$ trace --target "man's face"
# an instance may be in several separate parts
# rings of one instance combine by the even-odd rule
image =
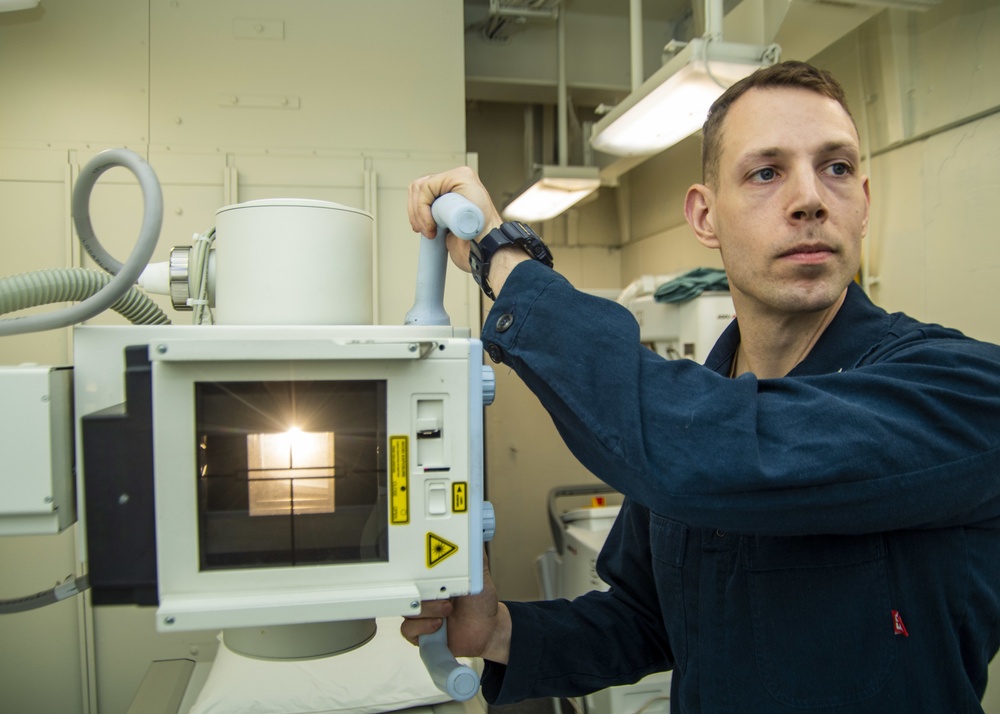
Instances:
[[[868,179],[860,174],[859,138],[849,115],[835,100],[802,88],[751,89],[732,105],[723,123],[718,185],[705,191],[704,231],[696,231],[704,244],[720,249],[738,310],[762,310],[779,316],[824,310],[835,303],[859,268],[861,240],[866,231],[869,213]]]

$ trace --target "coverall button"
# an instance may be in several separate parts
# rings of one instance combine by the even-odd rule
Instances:
[[[487,347],[486,351],[492,361],[499,364],[502,360],[503,353],[501,347],[495,343],[490,343]]]
[[[507,331],[512,325],[514,321],[513,315],[506,313],[499,317],[496,323],[496,330],[501,333]]]
[[[715,532],[715,536],[719,538],[722,538],[726,536],[726,531],[719,529],[718,528]]]

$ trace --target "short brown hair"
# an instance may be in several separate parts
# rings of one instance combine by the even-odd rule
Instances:
[[[807,89],[835,100],[845,109],[853,124],[854,120],[848,107],[843,88],[829,72],[800,61],[785,61],[756,71],[749,76],[734,83],[713,103],[703,128],[702,153],[702,181],[714,187],[718,182],[722,137],[722,126],[729,109],[733,103],[749,90],[756,88],[790,87]]]

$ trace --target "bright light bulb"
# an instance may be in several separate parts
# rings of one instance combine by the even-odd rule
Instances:
[[[286,515],[290,513],[332,513],[334,509],[335,468],[334,470],[334,432],[306,432],[294,425],[284,432],[275,433],[251,434],[247,436],[248,472],[250,495],[250,515]]]

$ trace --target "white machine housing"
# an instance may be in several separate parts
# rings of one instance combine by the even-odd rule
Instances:
[[[35,535],[59,533],[76,520],[73,486],[72,429],[71,425],[72,405],[71,394],[72,372],[71,368],[33,365],[0,366],[0,467],[0,535]]]
[[[216,212],[216,319],[219,324],[367,325],[372,323],[372,216],[364,211],[332,202],[296,198],[256,200],[223,207]]]
[[[347,620],[417,613],[420,601],[481,591],[483,527],[482,443],[483,373],[480,342],[453,327],[309,326],[94,326],[75,329],[75,411],[80,417],[123,402],[123,350],[130,345],[146,345],[152,366],[152,386],[157,562],[159,600],[157,627],[162,631],[247,627]],[[230,501],[211,509],[205,495],[212,468],[203,453],[217,445],[243,453],[239,441],[284,433],[294,425],[309,433],[325,432],[334,463],[258,463],[258,475],[294,487],[299,477],[320,476],[330,487],[331,514],[317,515],[306,502],[277,513],[266,502],[261,512],[234,511]],[[248,393],[278,391],[308,407],[329,407],[295,390],[297,383],[335,394],[340,385],[366,385],[359,398],[348,394],[334,409],[357,407],[357,400],[380,401],[377,409],[360,410],[373,419],[368,433],[356,435],[371,447],[364,458],[376,466],[371,473],[340,473],[340,441],[334,454],[335,428],[292,424],[287,414],[264,414],[267,429],[248,429],[247,413],[229,423],[215,423],[220,409],[198,415],[207,400],[253,414],[263,403],[247,399]],[[368,478],[365,527],[354,532],[363,542],[327,544],[331,553],[355,549],[360,555],[316,559],[311,554],[302,561],[266,563],[276,553],[252,544],[269,541],[266,533],[293,528],[281,538],[320,538],[350,514],[350,503],[340,503],[338,482]],[[213,530],[235,539],[231,547],[210,541]],[[244,465],[246,479],[255,471],[252,465]]]
[[[608,590],[608,586],[597,574],[596,564],[599,554],[620,510],[619,505],[582,508],[567,511],[558,516],[561,523],[564,549],[561,555],[553,548],[544,553],[539,560],[544,599],[566,598],[571,600],[588,592]],[[595,714],[668,714],[672,677],[672,673],[668,671],[651,674],[631,685],[615,686],[586,695],[586,713]]]
[[[598,506],[568,511],[560,516],[564,530],[564,551],[558,558],[557,567],[553,569],[554,581],[552,590],[544,595],[547,599],[558,598],[572,599],[579,595],[595,590],[606,590],[607,586],[598,576],[596,566],[597,557],[620,510],[620,506]]]
[[[730,292],[703,292],[699,296],[684,302],[664,303],[656,301],[653,295],[641,295],[630,300],[626,305],[635,317],[640,327],[640,340],[663,357],[670,359],[687,358],[703,364],[718,338],[736,315]]]

